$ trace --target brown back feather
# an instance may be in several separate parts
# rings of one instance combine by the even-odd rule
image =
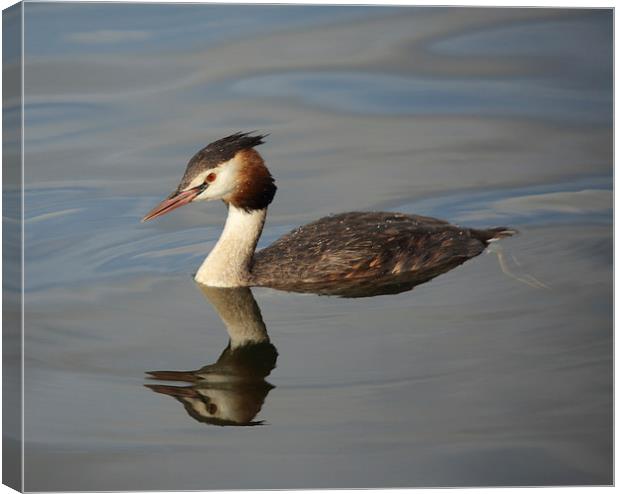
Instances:
[[[252,270],[255,284],[293,291],[310,292],[348,296],[363,296],[402,291],[429,280],[481,253],[487,245],[485,238],[493,238],[490,232],[459,227],[434,218],[396,213],[354,212],[326,217],[293,230],[268,247],[256,253]]]

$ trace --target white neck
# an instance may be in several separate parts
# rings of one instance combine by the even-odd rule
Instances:
[[[199,269],[195,276],[195,280],[199,283],[217,287],[229,287],[248,286],[251,282],[250,268],[256,245],[261,234],[266,217],[267,209],[256,210],[249,212],[229,205],[228,215],[224,229],[218,241]]]

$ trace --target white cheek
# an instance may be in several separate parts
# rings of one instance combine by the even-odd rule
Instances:
[[[210,171],[210,173],[215,173],[216,177],[214,181],[210,183],[206,190],[197,196],[194,200],[212,200],[221,199],[234,190],[236,183],[236,174],[237,168],[234,162],[232,161]]]
[[[203,401],[195,398],[185,398],[184,401],[185,401],[190,404],[190,405],[198,414],[202,416],[207,417],[210,415],[207,410],[205,405]]]

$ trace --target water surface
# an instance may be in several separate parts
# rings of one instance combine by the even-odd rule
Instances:
[[[608,10],[455,9],[289,6],[237,6],[26,3],[25,104],[25,282],[25,466],[27,490],[65,490],[380,487],[563,484],[608,484],[612,479],[612,13]],[[220,426],[195,419],[179,401],[149,388],[146,371],[192,371],[214,364],[229,342],[223,321],[190,277],[219,235],[226,211],[220,203],[191,205],[145,225],[139,219],[175,186],[189,157],[209,142],[241,129],[272,133],[261,150],[279,186],[260,245],[264,246],[293,227],[326,214],[352,210],[393,210],[435,216],[474,227],[510,225],[522,233],[501,243],[501,251],[484,254],[408,293],[361,299],[344,299],[252,290],[278,359],[267,375],[254,427]]]

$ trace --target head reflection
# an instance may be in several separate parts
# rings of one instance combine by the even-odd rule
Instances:
[[[189,383],[188,385],[174,385],[150,384],[144,385],[156,392],[170,396],[181,402],[189,415],[196,420],[205,423],[223,426],[247,426],[260,425],[262,421],[253,421],[261,408],[268,393],[274,387],[265,380],[275,366],[278,354],[275,346],[270,341],[258,306],[249,288],[220,288],[200,286],[201,290],[217,311],[229,333],[230,341],[216,362],[193,371],[151,371],[147,373],[153,380]]]

